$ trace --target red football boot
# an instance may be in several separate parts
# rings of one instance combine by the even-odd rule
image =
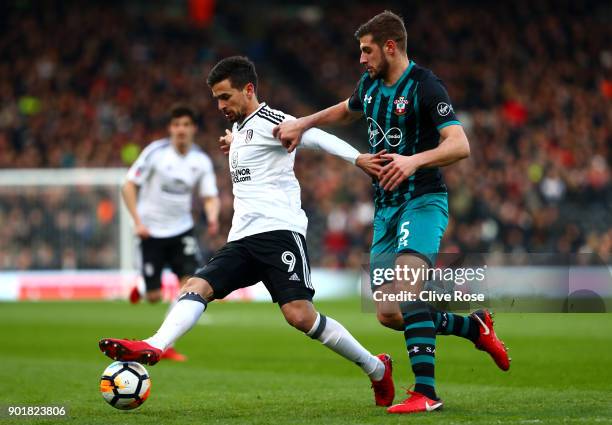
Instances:
[[[511,360],[508,356],[507,348],[503,342],[496,335],[494,329],[494,322],[492,316],[489,311],[485,309],[481,309],[471,314],[470,316],[479,322],[479,330],[480,334],[478,339],[475,344],[476,348],[480,350],[485,351],[492,357],[496,364],[501,370],[505,371],[509,370]]]
[[[420,393],[407,390],[408,398],[401,403],[392,406],[387,409],[387,413],[402,414],[425,412],[430,412],[441,409],[443,405],[442,400],[433,400]]]
[[[383,353],[376,356],[385,364],[385,371],[383,377],[380,381],[373,381],[371,386],[374,390],[375,402],[376,406],[391,406],[395,395],[395,390],[392,375],[392,358],[387,354]]]
[[[134,286],[130,292],[129,296],[129,300],[131,304],[136,304],[140,301],[141,297],[141,295],[139,291],[138,290],[137,286]]]
[[[99,341],[99,349],[107,356],[114,360],[125,361],[134,361],[144,364],[153,365],[157,363],[162,356],[162,351],[154,347],[143,341],[128,340],[122,339],[105,338]]]
[[[161,359],[166,359],[178,362],[183,362],[187,361],[187,356],[178,352],[174,347],[168,347],[163,353],[161,357]]]

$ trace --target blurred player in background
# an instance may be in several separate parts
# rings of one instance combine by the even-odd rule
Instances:
[[[421,269],[433,266],[448,220],[447,190],[438,167],[449,165],[469,156],[469,144],[461,124],[458,120],[442,81],[429,70],[410,60],[406,54],[407,34],[402,18],[386,10],[361,26],[355,34],[360,44],[360,63],[367,68],[352,96],[345,101],[312,115],[281,124],[274,131],[289,151],[295,149],[305,131],[312,127],[351,122],[363,116],[367,118],[370,153],[385,152],[382,156],[387,162],[373,183],[375,208],[374,229],[369,267],[394,268],[393,261],[402,268]],[[388,413],[408,413],[437,410],[444,404],[436,395],[434,374],[435,366],[436,334],[455,335],[471,340],[478,349],[487,351],[502,370],[509,369],[509,359],[504,345],[495,335],[492,318],[488,310],[480,310],[467,317],[439,310],[421,301],[400,303],[377,302],[377,318],[384,326],[403,332],[416,383],[405,402],[389,407]],[[399,291],[417,293],[423,289],[423,278],[415,281],[397,281],[390,285],[371,288],[384,292]]]
[[[140,249],[140,266],[146,289],[144,294],[149,302],[155,303],[162,299],[161,278],[164,267],[169,266],[178,279],[181,287],[197,268],[202,265],[197,239],[194,230],[192,207],[197,191],[197,199],[202,199],[210,237],[218,233],[219,203],[216,180],[211,159],[193,142],[197,129],[195,112],[187,106],[177,105],[170,110],[169,137],[155,141],[146,147],[129,170],[122,192],[126,207],[133,219]],[[187,359],[170,346],[164,353],[164,358],[180,361]],[[130,293],[130,302],[137,303],[143,294],[137,284]]]
[[[234,195],[234,214],[227,244],[214,255],[208,264],[188,280],[178,301],[154,336],[143,341],[104,339],[100,341],[99,347],[107,356],[118,360],[155,364],[164,350],[195,325],[211,301],[223,298],[236,289],[247,287],[262,281],[289,324],[360,367],[371,380],[377,405],[390,406],[394,397],[391,358],[386,354],[372,355],[337,321],[316,311],[311,300],[315,292],[310,277],[310,268],[305,237],[308,220],[301,206],[301,189],[294,173],[295,152],[289,154],[273,136],[272,131],[277,124],[290,117],[258,100],[256,93],[257,75],[253,63],[244,57],[230,57],[219,62],[210,72],[208,82],[220,110],[233,125],[232,132],[220,139],[224,147],[229,146],[229,159]],[[356,165],[372,176],[380,170],[380,155],[363,154],[335,136],[317,129],[310,129],[304,136],[304,146],[323,150]]]

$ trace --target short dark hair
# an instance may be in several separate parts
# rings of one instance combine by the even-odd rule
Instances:
[[[396,42],[400,50],[405,52],[407,45],[407,32],[402,18],[398,15],[386,9],[385,11],[375,16],[359,27],[355,33],[355,37],[358,39],[368,34],[372,35],[374,42],[382,47],[387,40],[392,40]]]
[[[188,105],[182,104],[176,104],[171,107],[169,115],[169,119],[170,121],[176,118],[189,117],[195,125],[197,122],[197,115],[194,109]]]
[[[252,83],[256,90],[257,86],[257,75],[254,63],[244,56],[232,56],[224,59],[217,63],[210,71],[207,78],[207,83],[210,87],[226,79],[230,79],[230,83],[233,88],[241,89],[249,83]]]

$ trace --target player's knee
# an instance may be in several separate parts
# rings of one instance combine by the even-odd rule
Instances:
[[[384,326],[392,329],[399,330],[403,330],[403,322],[402,318],[401,313],[391,312],[377,312],[377,318],[380,323]]]
[[[284,308],[283,313],[285,318],[288,323],[295,328],[303,332],[308,332],[312,327],[316,319],[316,312],[313,317],[313,313],[305,309],[295,308]]]
[[[296,315],[285,316],[288,323],[295,328],[305,333],[309,331],[313,323],[312,319],[300,314],[294,314]]]
[[[181,289],[181,293],[195,292],[196,293],[206,300],[209,301],[213,299],[213,290],[209,282],[204,279],[197,277],[192,277],[187,279],[185,283]]]

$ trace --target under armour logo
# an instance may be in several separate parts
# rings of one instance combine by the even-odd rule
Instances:
[[[417,346],[412,346],[414,347],[409,350],[408,351],[409,355],[411,353],[418,353],[419,351],[419,347]]]
[[[365,104],[366,103],[370,104],[372,100],[372,96],[368,96],[366,93],[363,100]]]
[[[392,127],[386,133],[375,120],[370,117],[367,117],[368,125],[369,142],[372,147],[374,147],[384,141],[390,146],[393,147],[397,146],[401,143],[403,135],[401,130],[397,127]]]

